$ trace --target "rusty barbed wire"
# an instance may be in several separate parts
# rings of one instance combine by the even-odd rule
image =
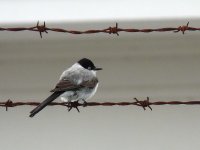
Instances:
[[[30,31],[39,32],[41,39],[43,33],[48,33],[48,31],[59,32],[73,34],[87,34],[102,33],[115,34],[118,36],[119,36],[119,32],[127,32],[131,33],[136,32],[148,33],[153,32],[168,32],[172,31],[175,33],[182,32],[183,35],[186,31],[200,31],[200,28],[190,27],[189,25],[189,21],[186,25],[182,25],[177,27],[171,27],[159,28],[151,29],[145,28],[147,29],[143,29],[125,28],[119,28],[118,22],[117,24],[116,22],[115,26],[111,26],[107,28],[103,29],[98,29],[100,30],[94,29],[86,30],[86,31],[68,30],[60,28],[51,28],[47,27],[46,23],[44,21],[43,25],[39,25],[39,20],[36,25],[32,27],[24,27],[6,28],[0,27],[0,31],[11,31],[15,32],[20,31]]]
[[[136,98],[133,99],[136,101],[130,102],[87,102],[86,106],[85,104],[78,103],[77,101],[76,101],[69,105],[68,103],[60,102],[53,102],[48,105],[49,106],[64,106],[71,110],[72,107],[77,109],[79,111],[78,107],[83,106],[81,107],[100,106],[126,106],[133,105],[141,107],[142,107],[145,111],[147,107],[148,108],[151,110],[152,110],[152,105],[200,105],[200,101],[160,101],[150,102],[149,97],[146,98],[148,99],[143,100],[139,100]],[[40,104],[40,102],[14,102],[9,99],[9,100],[2,102],[0,102],[0,107],[5,107],[7,112],[9,107],[26,106],[36,106]]]

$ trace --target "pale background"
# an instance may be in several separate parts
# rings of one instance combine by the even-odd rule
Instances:
[[[171,32],[163,33],[132,33],[126,34],[120,33],[120,36],[106,34],[74,35],[50,32],[43,35],[43,39],[40,39],[39,33],[26,32],[0,32],[0,68],[1,74],[0,83],[0,100],[3,101],[10,99],[14,101],[42,101],[50,94],[49,91],[55,86],[62,71],[69,67],[79,59],[83,57],[87,57],[93,60],[97,66],[102,67],[104,70],[98,73],[100,84],[97,94],[89,101],[105,102],[103,101],[133,101],[134,97],[145,99],[148,95],[151,101],[160,100],[160,101],[175,100],[200,100],[200,72],[199,68],[200,60],[200,53],[199,32],[186,32],[185,36],[180,33],[175,34]],[[144,112],[142,108],[133,106],[123,107],[96,107],[80,108],[81,113],[77,113],[74,109],[69,114],[66,107],[55,106],[46,108],[33,118],[28,117],[30,111],[34,107],[28,106],[10,108],[7,113],[4,108],[0,108],[0,116],[1,120],[0,127],[1,131],[0,136],[0,143],[1,149],[8,150],[12,149],[21,150],[50,150],[59,149],[82,150],[84,149],[91,150],[95,149],[100,150],[119,150],[123,149],[130,150],[134,149],[139,150],[178,150],[176,149],[187,150],[189,149],[198,150],[200,146],[199,140],[200,136],[200,121],[199,117],[200,111],[200,106],[169,106],[152,106],[153,111],[148,110]],[[144,21],[145,17],[141,20],[137,20],[134,16],[127,17],[129,21],[125,21],[118,19],[111,19],[114,15],[109,18],[102,18],[109,21],[92,22],[89,16],[87,21],[75,22],[55,22],[52,24],[46,24],[50,27],[58,27],[77,30],[96,29],[100,29],[114,25],[117,20],[120,27],[143,28],[174,27],[186,24],[189,20],[191,26],[199,27],[200,23],[199,19],[191,19],[198,16],[196,7],[198,2],[193,0],[193,5],[185,5],[185,19],[178,16],[182,11],[178,6],[165,13],[171,14],[172,10],[177,11],[177,19],[171,15],[168,16],[173,20],[160,18],[155,16],[155,20]],[[6,21],[2,19],[3,26],[32,26],[36,20],[43,19],[36,15],[30,20],[25,18],[21,20],[17,17]],[[20,21],[30,22],[30,24],[13,24],[9,22],[15,22],[16,18]],[[45,21],[53,21],[48,16],[41,15]],[[196,16],[189,13],[196,10]],[[12,9],[11,16],[17,13]],[[28,2],[19,1],[24,5]],[[128,14],[134,14],[133,10]],[[138,8],[143,9],[139,4]],[[176,2],[182,6],[184,4]],[[160,4],[161,8],[166,8]],[[19,14],[23,10],[18,10]],[[0,15],[6,15],[1,12]],[[59,21],[66,18],[61,18]]]

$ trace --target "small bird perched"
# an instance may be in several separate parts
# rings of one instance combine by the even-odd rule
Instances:
[[[86,104],[86,100],[90,99],[96,92],[98,85],[98,79],[96,75],[96,71],[101,70],[103,69],[101,68],[96,68],[92,61],[86,58],[83,58],[62,73],[60,77],[59,81],[56,86],[52,91],[51,89],[52,94],[35,108],[31,111],[29,116],[32,117],[35,115],[50,103],[58,97],[60,96],[62,101],[67,103],[69,104],[68,106],[70,106],[70,103],[77,101],[77,102],[81,100]],[[70,107],[69,108],[69,112],[70,111],[72,107]]]

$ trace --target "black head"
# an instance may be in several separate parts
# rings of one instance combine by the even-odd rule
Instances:
[[[95,71],[99,70],[102,70],[102,68],[96,68],[91,60],[87,59],[88,58],[84,58],[78,61],[78,63],[83,67],[86,69],[91,70],[97,70]]]

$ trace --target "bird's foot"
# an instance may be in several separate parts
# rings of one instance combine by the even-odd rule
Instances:
[[[78,99],[79,104],[83,106],[84,107],[88,106],[87,105],[87,103],[84,99],[80,99],[79,101]]]
[[[68,112],[72,110],[72,108],[74,108],[79,112],[80,112],[78,108],[78,106],[80,106],[79,102],[77,101],[73,101],[75,102],[67,102],[66,105],[68,108]]]

